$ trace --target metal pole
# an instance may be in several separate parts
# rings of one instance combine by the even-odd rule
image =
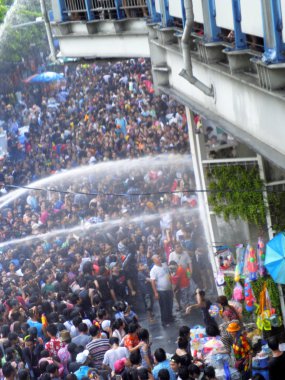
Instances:
[[[41,9],[45,26],[49,46],[50,50],[50,57],[52,61],[56,61],[56,51],[53,42],[52,32],[51,28],[47,11],[45,2],[44,0],[40,0]]]

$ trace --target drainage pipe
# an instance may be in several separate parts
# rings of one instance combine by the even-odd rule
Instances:
[[[194,76],[193,73],[190,42],[191,44],[191,33],[193,28],[194,22],[193,0],[184,0],[185,12],[186,20],[183,34],[182,39],[182,49],[184,64],[184,68],[179,75],[181,76],[194,86],[204,93],[206,95],[210,97],[214,97],[214,91],[213,86],[209,87],[207,86]]]

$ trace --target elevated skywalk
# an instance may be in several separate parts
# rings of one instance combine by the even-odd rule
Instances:
[[[285,32],[283,25],[285,18],[285,0],[193,0],[194,20],[189,46],[194,77],[206,86],[213,89],[213,96],[206,95],[198,89],[193,81],[191,83],[181,76],[185,60],[182,41],[183,29],[187,22],[186,13],[187,0],[52,0],[54,19],[52,24],[54,36],[59,40],[61,55],[66,57],[93,58],[114,58],[151,57],[155,88],[159,91],[164,91],[170,93],[189,107],[210,118],[279,166],[285,167],[284,123],[285,117],[285,59],[284,50]]]
[[[150,57],[147,26],[148,8],[144,0],[122,0],[121,2],[116,0],[63,0],[59,5],[55,3],[53,7],[54,13],[54,19],[53,26],[54,36],[59,40],[61,53],[61,56],[85,58],[93,58],[97,57],[106,58],[115,58]]]

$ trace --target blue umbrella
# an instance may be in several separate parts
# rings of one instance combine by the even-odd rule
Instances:
[[[285,233],[279,233],[271,240],[267,243],[266,248],[265,266],[267,270],[275,282],[279,284],[285,284]]]
[[[36,74],[23,81],[26,83],[48,83],[61,80],[64,79],[64,74],[60,73],[52,72],[42,72],[44,73]]]

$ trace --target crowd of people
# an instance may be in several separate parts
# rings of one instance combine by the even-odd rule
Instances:
[[[248,379],[252,346],[244,334],[242,321],[225,297],[218,298],[224,321],[220,327],[209,313],[211,302],[205,297],[215,289],[208,257],[208,248],[198,210],[198,199],[194,191],[195,181],[191,168],[187,124],[184,108],[166,96],[158,96],[154,93],[149,60],[130,60],[123,62],[68,66],[64,67],[65,81],[54,87],[27,87],[12,99],[1,98],[0,119],[8,137],[8,155],[2,157],[0,163],[1,198],[0,203],[0,258],[1,280],[0,286],[1,378],[9,380],[93,379],[156,380],[194,379],[215,380],[215,368],[198,360],[191,349],[190,330],[186,323],[180,327],[170,360],[163,347],[152,350],[148,328],[141,324],[135,308],[142,303],[150,325],[160,319],[164,329],[176,327],[175,317],[179,314],[182,318],[194,309],[201,309],[201,324],[206,325],[208,337],[220,337],[225,351],[235,362],[243,377]],[[32,189],[25,189],[16,197],[11,196],[15,188],[28,186]],[[284,365],[277,352],[276,366]],[[46,185],[34,182],[47,177]],[[158,301],[159,311],[153,305]]]

